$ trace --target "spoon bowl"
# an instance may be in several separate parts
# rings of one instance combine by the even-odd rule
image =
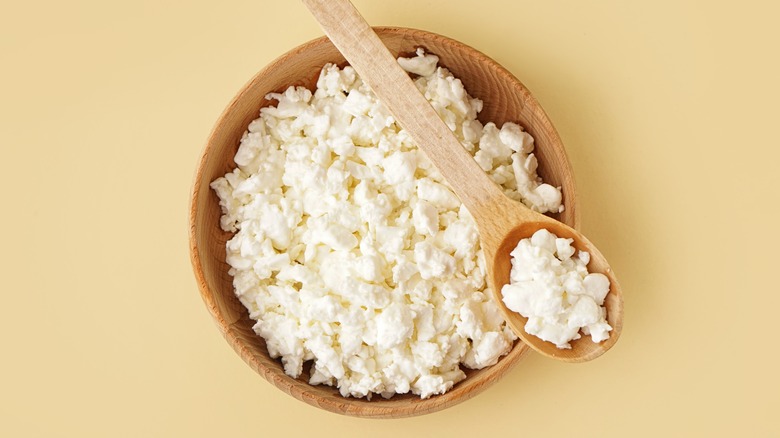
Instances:
[[[478,221],[478,228],[481,223],[480,236],[488,267],[488,279],[492,296],[512,330],[535,350],[547,356],[566,362],[583,362],[597,358],[613,346],[618,339],[622,330],[623,313],[622,292],[616,277],[603,255],[585,236],[565,224],[530,210],[518,203],[501,195],[504,199],[496,200],[504,204],[497,210],[502,212],[500,221],[488,221],[485,217]],[[545,229],[559,237],[573,239],[572,246],[578,251],[587,251],[590,255],[589,272],[603,273],[610,280],[610,289],[603,304],[607,311],[607,321],[612,328],[609,338],[599,343],[592,342],[589,336],[583,336],[576,340],[570,341],[571,349],[559,349],[556,345],[529,334],[524,330],[529,318],[507,308],[503,300],[502,287],[510,282],[511,262],[511,253],[520,240],[530,237],[539,229]],[[489,231],[482,231],[486,226]]]

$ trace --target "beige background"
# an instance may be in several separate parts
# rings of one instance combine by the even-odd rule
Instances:
[[[780,168],[777,136],[780,69],[776,2],[424,0],[354,2],[372,24],[424,28],[462,41],[498,60],[529,87],[548,112],[564,140],[577,178],[584,231],[611,261],[625,290],[625,328],[620,342],[608,354],[591,363],[569,366],[531,354],[498,384],[470,401],[438,413],[406,420],[364,420],[329,414],[290,398],[252,372],[223,341],[202,304],[191,272],[187,242],[188,193],[199,152],[213,123],[237,90],[260,68],[289,49],[322,33],[297,1],[45,1],[1,3],[0,28],[0,158],[2,303],[0,307],[0,436],[395,436],[487,436],[503,434],[534,436],[778,436],[780,399],[778,245]]]

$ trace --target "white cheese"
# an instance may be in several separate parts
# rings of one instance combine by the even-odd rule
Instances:
[[[605,275],[598,273],[589,273],[586,266],[589,260],[589,253],[580,251],[578,258],[573,257],[575,250],[571,245],[572,239],[559,238],[545,229],[540,229],[530,238],[522,239],[511,253],[512,265],[509,283],[502,288],[503,301],[509,309],[519,313],[528,319],[525,329],[528,333],[555,344],[560,349],[571,348],[569,342],[580,338],[580,330],[597,343],[607,339],[612,328],[606,321],[606,309],[602,306],[611,284]]]
[[[227,259],[237,296],[256,322],[254,330],[265,339],[271,357],[280,358],[287,374],[298,378],[310,361],[310,383],[338,386],[341,395],[357,397],[412,392],[424,398],[447,391],[466,376],[460,367],[481,368],[494,364],[510,350],[515,338],[485,293],[485,268],[474,220],[437,171],[352,69],[327,65],[322,69],[315,92],[297,86],[267,96],[278,104],[261,109],[260,117],[249,124],[234,159],[238,168],[210,184],[220,199],[222,229],[236,234],[226,244]],[[500,128],[476,120],[483,102],[468,96],[461,81],[444,68],[437,67],[438,58],[420,51],[412,58],[398,58],[445,122],[488,173],[510,195],[540,211],[561,211],[560,191],[541,182],[537,175],[532,139],[520,126],[509,123]],[[595,298],[601,295],[602,284],[590,279],[581,289]],[[590,324],[597,337],[601,326]]]

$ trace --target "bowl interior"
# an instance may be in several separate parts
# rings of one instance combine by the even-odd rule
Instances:
[[[504,375],[530,348],[517,341],[511,352],[495,365],[481,370],[466,370],[467,378],[445,394],[423,400],[411,394],[397,395],[387,400],[377,396],[371,400],[342,397],[334,387],[308,385],[306,374],[297,380],[285,375],[280,362],[269,357],[264,341],[252,331],[253,322],[234,294],[229,268],[225,261],[225,243],[232,236],[219,228],[220,209],[217,197],[209,187],[210,182],[235,168],[233,161],[241,137],[250,121],[258,117],[260,108],[271,104],[263,98],[268,92],[280,92],[293,84],[313,89],[322,66],[329,62],[344,65],[345,59],[324,36],[293,49],[267,66],[248,83],[231,102],[217,122],[204,149],[194,181],[190,217],[190,242],[192,263],[203,299],[226,339],[247,364],[277,387],[296,398],[310,404],[336,413],[366,417],[402,417],[422,414],[442,409],[472,397]],[[411,54],[420,46],[440,57],[440,65],[447,67],[462,81],[470,94],[483,100],[484,108],[479,117],[482,122],[493,121],[499,126],[506,121],[519,122],[535,139],[535,153],[539,162],[539,173],[547,183],[562,187],[565,211],[552,216],[576,228],[578,224],[574,183],[570,166],[559,137],[543,110],[522,84],[493,60],[468,46],[445,37],[424,31],[400,28],[375,28],[385,44],[395,54]]]

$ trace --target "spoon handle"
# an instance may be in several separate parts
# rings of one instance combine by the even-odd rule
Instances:
[[[328,37],[391,113],[443,175],[460,199],[472,214],[485,210],[485,207],[504,197],[500,189],[479,166],[438,115],[370,26],[348,0],[302,0],[322,27]]]

